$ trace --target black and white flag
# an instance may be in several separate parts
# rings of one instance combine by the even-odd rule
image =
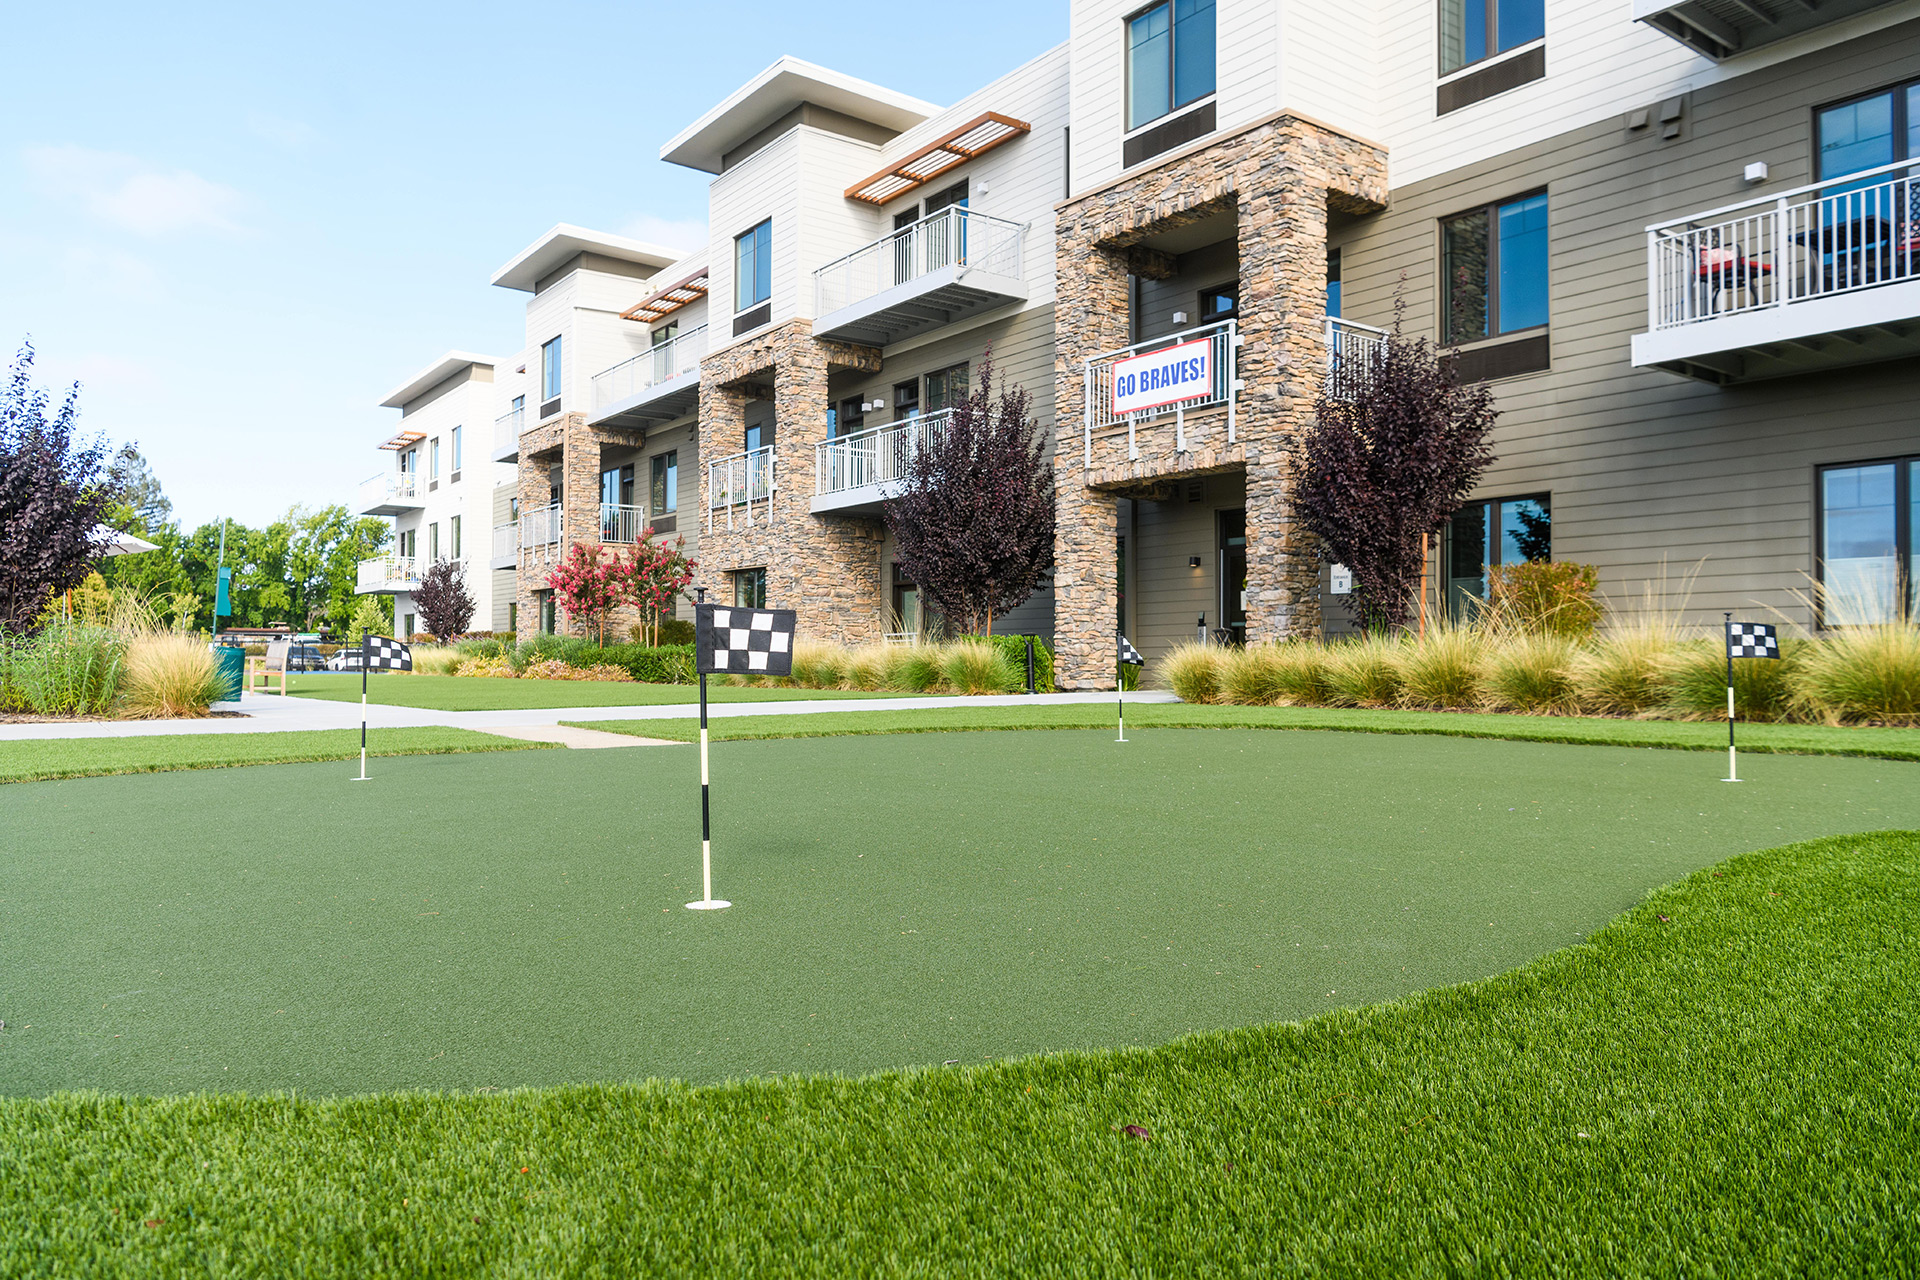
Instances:
[[[1120,664],[1144,666],[1144,659],[1123,634],[1118,639],[1118,660]]]
[[[797,617],[794,610],[729,607],[713,604],[696,605],[696,672],[710,674],[731,673],[790,676]]]
[[[392,638],[368,635],[363,642],[364,666],[366,670],[412,671],[410,649],[408,645]]]
[[[1729,623],[1727,631],[1728,657],[1733,658],[1750,658],[1777,659],[1781,656],[1775,629],[1772,624]]]

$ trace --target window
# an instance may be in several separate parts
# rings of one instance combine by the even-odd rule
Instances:
[[[1440,74],[1445,75],[1479,61],[1544,37],[1544,0],[1441,0],[1440,39]]]
[[[1818,173],[1825,180],[1920,156],[1920,82],[1914,82],[1821,109],[1817,114]]]
[[[1441,552],[1446,604],[1451,617],[1470,617],[1466,596],[1484,600],[1487,595],[1486,570],[1487,566],[1551,560],[1551,530],[1550,495],[1542,495],[1472,502],[1458,510],[1445,527]]]
[[[619,467],[606,470],[601,473],[600,500],[603,506],[633,506],[635,470],[632,464]]]
[[[912,381],[893,385],[893,397],[896,421],[918,416],[920,412],[920,381],[916,379]]]
[[[733,574],[735,593],[734,606],[744,608],[763,608],[767,606],[766,591],[766,571],[764,567],[735,570]]]
[[[411,613],[401,615],[402,626],[400,638],[409,642],[415,633],[415,615]]]
[[[743,446],[746,452],[753,452],[772,445],[774,433],[772,423],[751,425],[745,428]]]
[[[438,479],[440,472],[440,439],[436,437],[430,441],[430,465],[429,478]]]
[[[507,631],[512,632],[517,632],[517,602],[508,602],[507,607]]]
[[[553,634],[556,630],[555,593],[551,590],[535,591],[535,599],[538,617],[537,625],[541,634]]]
[[[542,401],[551,401],[560,398],[562,393],[562,336],[557,336],[542,345]]]
[[[677,490],[678,484],[677,450],[655,455],[651,461],[651,481],[650,496],[652,513],[659,516],[677,511]]]
[[[1327,259],[1327,279],[1325,303],[1325,315],[1330,318],[1340,318],[1342,301],[1341,278],[1341,251],[1337,249],[1329,251]]]
[[[1126,129],[1134,130],[1215,92],[1215,0],[1170,0],[1141,12],[1126,22],[1127,92]]]
[[[969,365],[964,363],[926,375],[926,412],[937,413],[950,408],[967,397]]]
[[[769,299],[771,291],[771,219],[736,237],[735,278],[735,312],[745,311]]]
[[[412,475],[417,474],[418,454],[417,448],[410,448],[399,454],[398,463],[399,471],[404,475]]]
[[[440,558],[439,524],[435,522],[428,526],[428,562],[437,562]]]
[[[511,405],[512,412],[516,414],[520,414],[524,412],[525,399],[525,395],[519,395],[512,398]]]
[[[1235,282],[1200,291],[1198,301],[1198,324],[1203,325],[1215,323],[1237,317],[1238,284]]]
[[[450,554],[452,558],[458,560],[461,556],[461,536],[462,516],[456,515],[451,517],[449,522],[450,542]]]
[[[1447,219],[1441,224],[1445,304],[1444,340],[1449,343],[1469,342],[1548,324],[1548,195],[1542,192]]]
[[[451,471],[454,476],[458,476],[462,468],[462,428],[457,426],[452,429],[450,436]]]
[[[861,395],[842,399],[829,435],[846,435],[861,430],[864,424],[864,408],[865,400]]]
[[[1920,570],[1920,555],[1915,554],[1916,525],[1920,523],[1920,457],[1822,468],[1818,482],[1820,608],[1822,625],[1839,626],[1890,622],[1902,615],[1920,620],[1920,598],[1915,579]]]
[[[411,559],[417,554],[417,530],[404,530],[399,533],[397,539],[398,555],[402,558]]]

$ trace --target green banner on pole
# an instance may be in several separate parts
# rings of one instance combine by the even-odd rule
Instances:
[[[229,591],[231,568],[222,566],[218,569],[216,597],[214,612],[216,618],[232,615]]]

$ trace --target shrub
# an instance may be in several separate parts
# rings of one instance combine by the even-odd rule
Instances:
[[[887,679],[887,646],[883,644],[869,644],[850,651],[843,666],[841,683],[845,688],[864,691],[878,691],[885,687]]]
[[[814,641],[796,641],[791,670],[792,683],[799,687],[829,689],[838,687],[844,675],[847,652],[838,646]]]
[[[20,644],[10,665],[9,680],[28,709],[43,715],[105,714],[112,700],[124,669],[126,644],[119,634],[107,628],[64,622],[47,625],[36,638]]]
[[[1328,650],[1324,645],[1314,641],[1294,640],[1275,646],[1273,660],[1273,679],[1279,701],[1287,705],[1320,706],[1331,704],[1334,699]]]
[[[947,684],[956,692],[964,694],[1000,694],[1017,692],[1024,687],[1024,673],[1016,670],[1003,652],[992,645],[978,640],[961,640],[945,647],[941,660],[941,670]]]
[[[1445,709],[1471,707],[1481,698],[1484,636],[1464,627],[1439,626],[1406,646],[1401,657],[1402,700],[1408,706]]]
[[[695,626],[692,621],[681,619],[661,619],[658,625],[659,636],[658,647],[674,645],[691,645],[695,638]],[[637,644],[646,645],[650,629],[645,623],[633,625],[629,630],[630,639]]]
[[[1193,643],[1182,643],[1171,650],[1159,665],[1159,674],[1170,688],[1182,701],[1190,703],[1215,703],[1221,700],[1221,679],[1229,658],[1229,651],[1219,646],[1206,646]]]
[[[582,667],[574,666],[556,659],[547,659],[530,664],[523,673],[523,678],[550,680],[622,682],[633,683],[633,678],[625,668],[611,664],[599,664]]]
[[[465,657],[495,658],[504,656],[510,644],[494,638],[480,638],[469,636],[454,645],[456,652]]]
[[[1665,709],[1671,714],[1696,721],[1726,718],[1727,662],[1723,637],[1714,636],[1676,646],[1667,663]],[[1744,720],[1766,721],[1786,718],[1792,705],[1792,680],[1808,642],[1782,637],[1780,659],[1738,659],[1732,663],[1737,715]]]
[[[1336,704],[1369,707],[1389,707],[1399,700],[1402,684],[1399,666],[1401,642],[1378,633],[1328,647],[1326,678]]]
[[[941,679],[940,650],[936,646],[920,644],[888,646],[886,669],[886,686],[893,690],[912,693],[925,693],[937,687]]]
[[[420,674],[443,675],[452,674],[454,668],[464,657],[456,648],[429,644],[413,646],[411,652],[412,668],[414,672]]]
[[[1920,628],[1910,624],[1891,623],[1842,629],[1806,649],[1796,671],[1788,673],[1792,706],[1823,718],[1842,721],[1911,722],[1920,717]]]
[[[1574,709],[1576,691],[1573,676],[1574,645],[1561,636],[1524,634],[1513,637],[1494,650],[1488,662],[1484,686],[1487,695],[1496,705],[1529,712],[1565,712]]]
[[[517,674],[510,661],[504,654],[492,656],[479,656],[462,659],[449,673],[454,676],[475,677],[514,678]]]
[[[205,717],[212,702],[218,698],[223,688],[213,656],[205,644],[194,638],[175,633],[157,632],[137,636],[128,644],[125,674],[119,689],[119,711],[130,718]]]
[[[430,646],[438,643],[438,638],[430,633],[415,630],[404,640],[410,647],[417,646]]]
[[[1602,612],[1595,597],[1599,572],[1595,566],[1563,561],[1525,561],[1488,567],[1489,607],[1502,621],[1531,634],[1583,637],[1592,635]]]
[[[985,638],[1013,664],[1020,681],[1019,691],[1025,690],[1026,652],[1027,636],[999,633]],[[1034,637],[1034,683],[1036,693],[1050,693],[1055,691],[1053,675],[1054,667],[1054,653],[1042,638]]]

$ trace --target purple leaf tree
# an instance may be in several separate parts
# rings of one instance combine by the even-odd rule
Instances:
[[[467,629],[477,606],[465,583],[463,563],[459,561],[442,559],[436,561],[422,574],[419,586],[412,594],[422,627],[443,643]]]
[[[991,350],[983,358],[977,390],[955,405],[945,424],[914,433],[900,493],[883,504],[884,518],[895,539],[899,565],[933,609],[963,634],[989,634],[995,617],[1018,606],[1032,595],[1053,563],[1055,513],[1053,471],[1044,436],[1031,420],[1029,393],[1018,387],[994,395]]]

